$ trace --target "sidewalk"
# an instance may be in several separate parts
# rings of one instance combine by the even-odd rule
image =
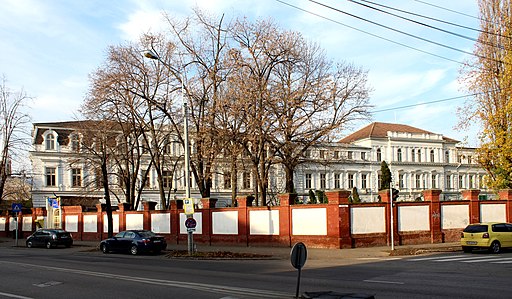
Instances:
[[[460,244],[457,241],[452,243],[421,244],[417,245],[403,245],[395,246],[395,250],[391,252],[391,246],[383,246],[345,249],[331,249],[307,248],[308,256],[308,260],[328,260],[351,259],[369,259],[367,260],[396,256],[426,254],[436,252],[452,252],[461,250]],[[238,253],[247,253],[270,256],[277,259],[289,259],[291,248],[285,247],[258,247],[209,245],[205,244],[195,243],[196,249],[200,252],[215,252],[220,251]],[[84,250],[90,250],[98,247],[99,241],[85,241],[75,240],[73,246],[77,251]],[[0,239],[0,247],[15,247],[15,239],[4,237]],[[178,250],[187,250],[187,243],[183,244],[168,244],[167,251]],[[18,247],[25,247],[25,243],[26,239],[18,239]]]

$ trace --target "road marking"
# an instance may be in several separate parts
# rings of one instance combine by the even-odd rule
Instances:
[[[33,284],[34,286],[41,287],[48,287],[57,285],[62,284],[62,282],[54,281],[50,281],[48,282],[37,284]]]
[[[376,280],[363,280],[364,282],[375,283],[392,284],[397,284],[402,285],[405,283],[403,282],[388,281]]]
[[[459,258],[455,258],[439,260],[434,260],[434,262],[438,262],[453,261],[459,261],[464,262],[464,261],[480,259],[483,260],[491,260],[496,258],[494,257],[461,257]]]
[[[215,285],[211,284],[197,283],[182,281],[176,281],[156,279],[141,277],[129,276],[82,270],[31,264],[6,261],[0,261],[0,263],[31,267],[36,267],[49,270],[90,276],[115,279],[140,283],[152,284],[157,285],[190,289],[196,290],[201,290],[206,292],[227,294],[234,295],[241,295],[245,297],[249,296],[259,298],[285,298],[290,297],[290,294],[282,292],[258,289],[237,287]]]
[[[494,257],[490,258],[477,258],[473,260],[464,261],[460,261],[466,263],[470,263],[485,262],[496,263],[496,261],[501,261],[512,260],[512,258],[501,258]],[[491,261],[492,258],[495,261]]]
[[[407,261],[425,261],[430,260],[447,259],[460,257],[464,257],[464,255],[456,255],[458,256],[453,256],[435,257],[430,257],[420,258],[410,259]]]
[[[0,291],[0,296],[3,296],[11,298],[26,299],[33,299],[32,297],[28,297],[19,295],[12,294],[1,292]]]

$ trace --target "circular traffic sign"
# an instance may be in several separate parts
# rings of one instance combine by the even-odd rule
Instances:
[[[307,259],[307,250],[305,245],[301,242],[299,242],[294,245],[292,249],[290,257],[292,266],[297,269],[301,269],[304,266]]]
[[[196,220],[193,218],[188,218],[185,220],[185,224],[186,228],[195,228],[197,224]]]

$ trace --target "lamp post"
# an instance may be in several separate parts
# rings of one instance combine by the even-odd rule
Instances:
[[[188,106],[185,100],[184,93],[184,86],[183,73],[181,76],[181,99],[183,104],[184,124],[184,147],[185,155],[184,159],[185,165],[185,199],[189,201],[191,196],[190,183],[190,154],[189,149],[188,126]],[[187,229],[188,252],[190,256],[193,251],[193,234],[192,230]],[[162,63],[167,67],[169,67],[166,63],[162,61],[158,55],[149,50],[143,52],[143,55],[147,58],[160,61]],[[187,215],[187,218],[193,218],[193,213],[191,216]]]

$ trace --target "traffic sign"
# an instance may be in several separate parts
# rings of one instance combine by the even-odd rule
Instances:
[[[186,228],[195,228],[197,224],[196,220],[193,218],[188,218],[185,220],[185,224]]]
[[[184,199],[183,203],[184,209],[184,213],[187,215],[193,215],[194,213],[194,200],[191,198],[186,198],[188,199]]]
[[[12,203],[12,210],[14,213],[18,213],[21,212],[22,208],[22,204],[20,203]]]

